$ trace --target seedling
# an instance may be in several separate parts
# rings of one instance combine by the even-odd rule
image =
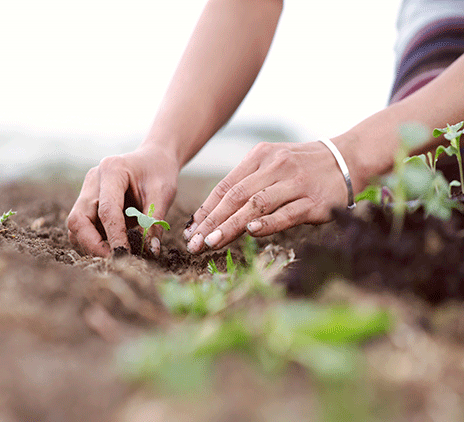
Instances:
[[[16,214],[16,212],[10,209],[8,212],[4,212],[0,218],[0,224],[4,224],[10,217]]]
[[[464,193],[463,189],[464,185],[464,177],[460,147],[460,138],[463,132],[462,128],[464,124],[464,120],[454,125],[450,125],[448,124],[446,128],[435,128],[433,132],[433,137],[438,137],[443,134],[445,139],[450,140],[450,145],[446,148],[442,146],[442,152],[444,152],[449,156],[455,155],[458,162],[458,166],[459,170],[461,187],[461,193]],[[438,148],[437,151],[438,154]]]
[[[154,204],[151,204],[147,216],[135,208],[134,207],[130,207],[125,210],[126,215],[129,217],[137,217],[138,224],[143,228],[142,242],[141,249],[143,251],[146,236],[150,227],[151,227],[155,224],[161,225],[165,230],[170,230],[170,225],[166,221],[162,220],[158,220],[152,217],[155,209]]]
[[[230,249],[227,250],[226,259],[226,264],[227,274],[230,276],[234,275],[237,269],[238,265],[238,264],[234,263]],[[208,272],[212,275],[220,273],[214,260],[215,259],[211,259],[208,263],[207,268]]]
[[[450,218],[452,208],[463,210],[462,204],[451,199],[451,188],[457,186],[462,186],[461,182],[454,180],[449,183],[440,171],[436,170],[437,160],[444,151],[449,155],[456,155],[460,160],[459,141],[462,123],[445,129],[437,129],[441,132],[447,130],[445,137],[452,138],[452,145],[447,148],[439,145],[434,154],[430,152],[416,156],[408,157],[409,152],[426,141],[428,137],[423,127],[414,125],[409,125],[401,127],[402,142],[395,158],[393,173],[384,180],[385,186],[381,188],[377,186],[370,186],[357,196],[356,200],[367,199],[379,205],[391,206],[393,210],[393,222],[391,232],[393,238],[398,239],[403,227],[406,212],[414,212],[418,207],[423,206],[426,216],[431,215],[445,220]],[[438,134],[435,129],[434,135]]]

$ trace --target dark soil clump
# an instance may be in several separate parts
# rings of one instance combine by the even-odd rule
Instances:
[[[297,255],[300,259],[289,272],[284,279],[290,294],[302,295],[311,295],[317,292],[328,277],[339,276],[352,280],[357,284],[370,289],[390,290],[400,293],[411,292],[433,304],[452,299],[464,300],[464,236],[462,230],[464,219],[462,214],[455,212],[451,221],[443,221],[431,216],[425,218],[422,209],[406,216],[404,227],[398,239],[391,236],[392,217],[381,208],[371,206],[367,216],[359,217],[345,211],[335,211],[335,220],[342,233],[338,238],[321,244],[307,243]]]

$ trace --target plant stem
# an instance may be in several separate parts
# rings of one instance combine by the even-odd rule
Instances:
[[[458,162],[459,171],[460,175],[461,187],[461,194],[463,194],[464,192],[463,188],[464,182],[464,177],[462,163],[461,153],[459,143],[458,141],[458,146],[456,155]]]

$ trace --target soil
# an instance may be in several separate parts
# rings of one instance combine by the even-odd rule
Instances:
[[[214,390],[205,397],[174,397],[165,395],[144,385],[135,385],[122,377],[114,358],[120,346],[129,340],[169,325],[173,320],[158,296],[156,285],[161,278],[176,277],[181,281],[208,277],[207,264],[212,257],[221,271],[226,268],[225,251],[193,256],[187,253],[181,232],[215,180],[182,177],[176,201],[166,218],[173,228],[164,234],[160,259],[126,254],[119,258],[103,259],[84,255],[69,243],[65,226],[67,216],[78,194],[79,186],[62,179],[37,181],[23,180],[0,185],[0,212],[12,209],[18,212],[0,230],[0,422],[43,421],[250,421],[314,420],[318,405],[313,392],[314,380],[299,367],[293,366],[277,379],[269,380],[258,373],[245,361],[235,356],[226,357],[218,363]],[[278,276],[276,282],[284,283],[290,296],[308,296],[320,303],[344,302],[360,306],[379,306],[387,308],[396,318],[395,330],[381,338],[367,342],[362,348],[366,363],[366,379],[363,390],[357,392],[370,407],[373,415],[369,420],[390,421],[464,421],[464,249],[464,221],[457,213],[447,224],[420,216],[408,217],[400,239],[392,239],[389,232],[390,222],[379,209],[361,207],[354,214],[337,211],[335,222],[316,227],[302,226],[259,240],[260,250],[270,243],[297,252],[297,261]],[[242,240],[238,239],[230,247],[235,260],[243,260]]]

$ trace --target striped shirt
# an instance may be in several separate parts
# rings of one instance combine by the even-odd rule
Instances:
[[[400,10],[397,23],[398,35],[395,49],[397,58],[396,69],[396,77],[391,94],[390,103],[398,101],[408,96],[435,78],[464,52],[464,0],[404,0]]]

